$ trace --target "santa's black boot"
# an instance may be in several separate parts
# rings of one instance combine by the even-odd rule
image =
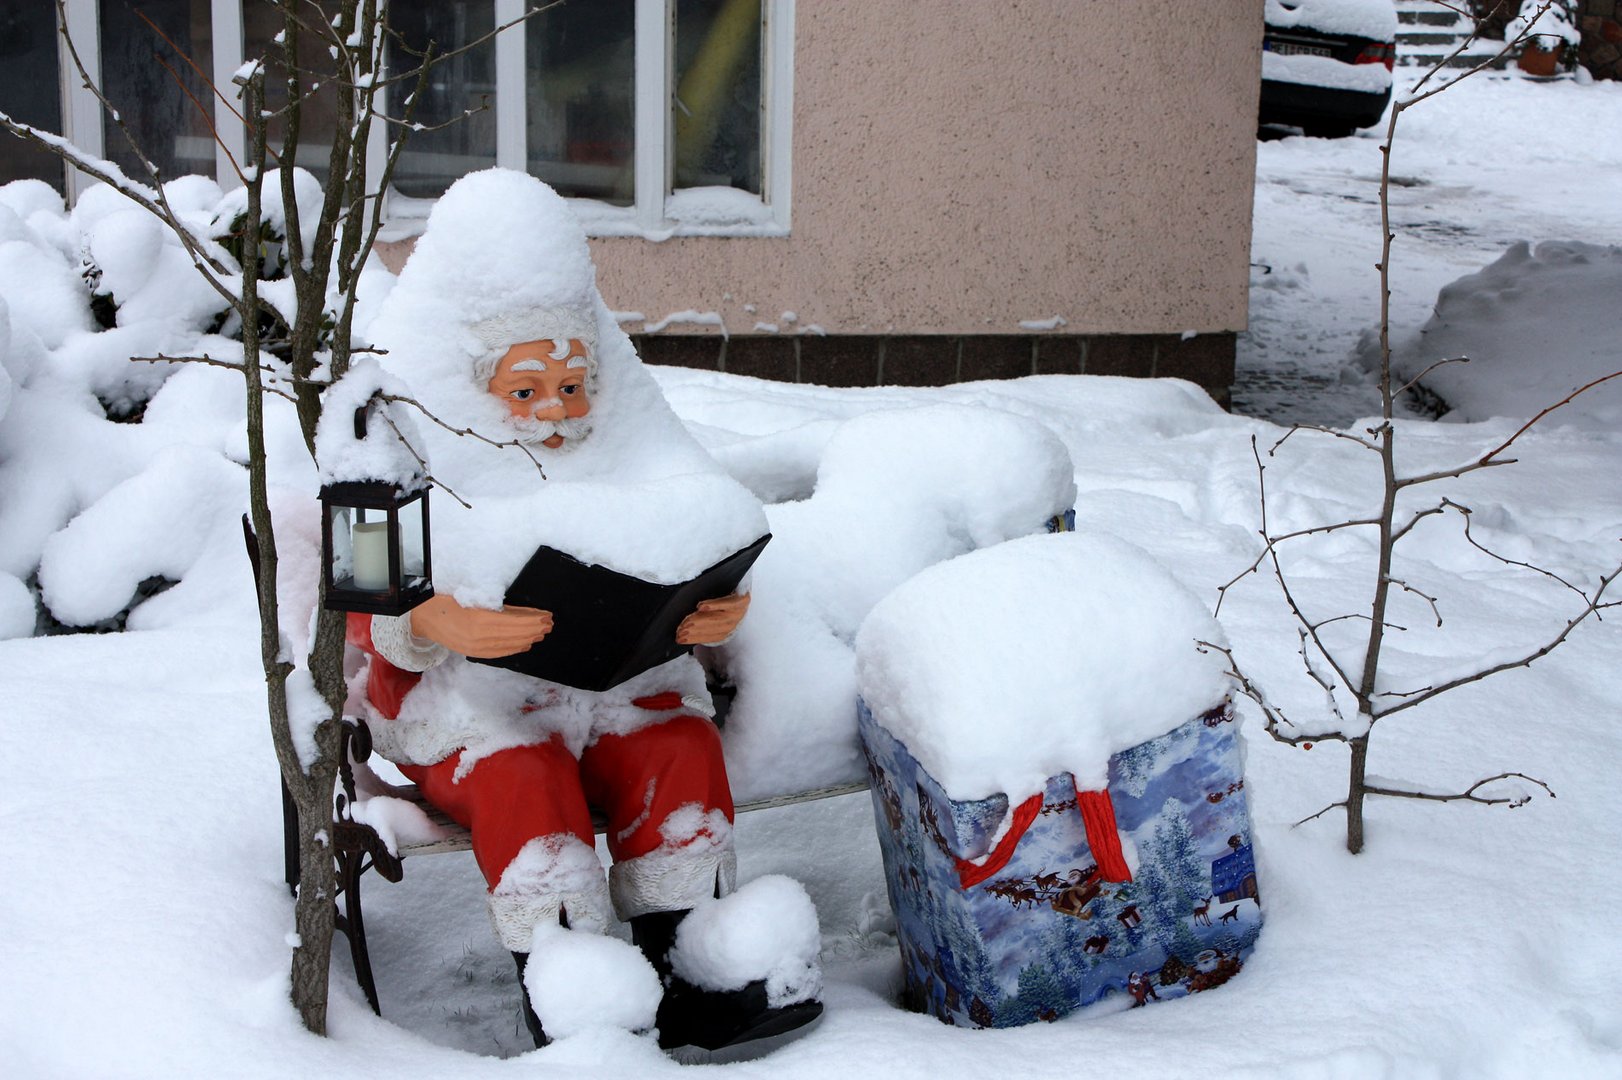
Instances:
[[[650,913],[630,919],[633,939],[662,977],[666,988],[656,1016],[660,1046],[685,1060],[719,1062],[753,1057],[770,1051],[819,1018],[824,1008],[815,1000],[774,1007],[770,1005],[764,980],[757,980],[738,990],[723,991],[700,988],[674,974],[669,956],[680,921],[687,915],[687,910]]]
[[[517,968],[521,995],[523,1016],[527,1027],[537,1049],[547,1046],[550,1040],[545,1034],[539,1019],[530,1003],[527,989],[524,984],[524,975],[530,954],[514,951],[512,955]]]

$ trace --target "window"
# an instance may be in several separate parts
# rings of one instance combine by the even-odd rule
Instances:
[[[394,191],[412,197],[435,197],[461,175],[496,164],[495,77],[495,42],[489,41],[445,60],[438,66],[412,112],[412,122],[423,126],[412,133],[394,174]],[[493,6],[490,0],[391,0],[390,24],[400,35],[406,47],[420,54],[432,44],[438,54],[487,36],[495,27]],[[385,63],[392,70],[409,70],[420,61],[391,44]],[[404,115],[398,103],[391,110],[395,116]]]
[[[215,173],[214,143],[208,126],[211,92],[205,79],[212,62],[208,0],[144,0],[136,7],[122,0],[99,0],[101,86],[132,136],[165,177]],[[129,141],[111,116],[102,116],[104,154],[133,179],[144,179],[146,172]]]
[[[57,39],[54,6],[11,3],[0,9],[0,108],[20,121],[50,131],[62,131],[62,118]],[[57,157],[7,134],[0,137],[0,184],[22,179],[40,179],[63,191],[64,170]]]
[[[443,62],[413,109],[414,128],[384,203],[393,237],[418,232],[432,200],[458,176],[495,164],[531,172],[574,200],[588,231],[601,235],[783,235],[788,225],[794,0],[575,0],[547,8],[518,26]],[[281,12],[260,0],[66,0],[69,29],[87,67],[115,103],[131,103],[120,112],[166,177],[202,172],[229,186],[237,182],[226,151],[215,144],[211,124],[241,161],[243,134],[230,81],[246,56],[262,54],[281,30]],[[92,154],[110,157],[138,179],[142,171],[93,96],[61,69],[49,3],[11,4],[0,15],[0,107],[64,134]],[[416,63],[408,49],[453,50],[523,16],[530,0],[390,0],[391,23],[400,36],[385,62],[396,71]],[[330,84],[307,96],[301,114],[300,166],[324,177],[336,113]],[[60,167],[25,150],[0,155],[6,175],[42,175],[60,184]],[[396,128],[377,123],[370,148],[371,175],[378,176]],[[267,108],[280,108],[286,91],[273,69],[267,82]],[[319,41],[301,34],[300,52],[325,61]],[[390,113],[399,116],[407,83],[393,86]],[[203,73],[231,99],[229,106],[213,95]],[[279,144],[281,121],[272,121],[271,146]],[[74,174],[70,190],[90,181]],[[336,0],[318,0],[330,12]]]

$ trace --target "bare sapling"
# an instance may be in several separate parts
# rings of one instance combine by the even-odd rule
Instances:
[[[1230,648],[1201,643],[1227,657],[1238,690],[1260,706],[1268,735],[1282,743],[1309,749],[1317,743],[1339,742],[1348,748],[1349,771],[1345,796],[1302,820],[1311,820],[1339,807],[1346,812],[1346,848],[1355,855],[1365,847],[1365,804],[1370,797],[1523,806],[1537,789],[1554,796],[1544,781],[1515,771],[1484,777],[1454,793],[1370,779],[1368,760],[1371,735],[1380,721],[1425,705],[1450,692],[1507,671],[1528,667],[1565,643],[1578,626],[1622,602],[1605,596],[1622,569],[1622,563],[1599,575],[1595,584],[1581,588],[1547,569],[1494,551],[1471,531],[1472,507],[1436,490],[1450,480],[1514,464],[1513,448],[1534,425],[1596,386],[1622,376],[1619,371],[1591,381],[1543,409],[1506,438],[1456,466],[1417,472],[1403,467],[1395,409],[1401,398],[1440,365],[1469,362],[1463,357],[1441,360],[1404,384],[1393,381],[1390,335],[1390,261],[1394,234],[1390,212],[1391,160],[1399,123],[1404,113],[1491,65],[1495,56],[1444,82],[1437,77],[1471,42],[1467,40],[1420,79],[1410,94],[1393,101],[1383,141],[1380,203],[1383,237],[1379,264],[1379,380],[1382,408],[1380,422],[1357,433],[1297,424],[1265,452],[1270,460],[1298,432],[1327,435],[1366,450],[1379,469],[1378,505],[1366,515],[1281,532],[1270,523],[1264,456],[1252,437],[1252,451],[1257,469],[1262,549],[1253,562],[1219,589],[1218,613],[1229,590],[1251,574],[1270,569],[1294,625],[1305,673],[1321,693],[1323,713],[1315,722],[1295,722],[1250,679]],[[1440,628],[1444,623],[1439,599],[1420,584],[1396,573],[1398,552],[1423,520],[1448,514],[1460,524],[1460,542],[1500,564],[1554,582],[1570,592],[1573,606],[1566,620],[1531,643],[1458,674],[1447,674],[1415,687],[1389,685],[1384,674],[1393,636],[1406,630],[1391,620],[1394,592],[1416,598]],[[1309,586],[1286,570],[1280,551],[1353,529],[1375,532],[1367,608],[1319,617]],[[1499,57],[1519,49],[1538,26],[1534,15],[1504,47]],[[1344,630],[1350,622],[1367,628],[1352,635]],[[1548,0],[1536,14],[1546,13],[1554,1]]]
[[[248,425],[249,516],[254,536],[262,660],[271,733],[283,781],[298,814],[299,883],[295,904],[290,996],[307,1030],[325,1034],[330,951],[335,925],[335,788],[342,763],[344,616],[318,600],[313,631],[303,661],[289,654],[288,642],[303,638],[305,611],[289,613],[287,626],[278,607],[277,535],[269,504],[265,436],[266,393],[292,400],[305,444],[313,456],[323,390],[347,372],[356,351],[351,335],[361,272],[381,227],[381,203],[412,130],[434,130],[412,120],[435,65],[488,41],[535,11],[451,50],[416,46],[389,27],[384,0],[339,0],[334,5],[263,0],[282,14],[281,30],[266,55],[249,59],[230,90],[210,87],[219,99],[240,98],[244,139],[227,141],[215,127],[202,102],[193,99],[246,191],[246,209],[223,242],[197,235],[170,206],[163,186],[166,181],[83,63],[68,30],[64,0],[57,0],[58,28],[77,78],[114,122],[145,172],[137,179],[60,137],[0,114],[0,127],[62,158],[81,172],[105,183],[165,224],[222,301],[222,323],[240,327]],[[319,205],[295,197],[296,170],[306,106],[318,91],[330,87],[336,116]],[[293,281],[293,308],[271,304],[260,287],[267,277]],[[273,228],[267,219],[265,183],[275,169],[284,227]],[[380,170],[369,171],[368,150],[380,125],[388,148]],[[266,109],[266,83],[272,69],[283,82],[286,104]],[[209,357],[165,356],[133,359],[239,365]],[[271,146],[271,123],[280,124],[279,145]],[[399,102],[398,113],[386,111],[385,101]],[[295,726],[308,749],[301,757]]]

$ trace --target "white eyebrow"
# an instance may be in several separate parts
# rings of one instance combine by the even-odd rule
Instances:
[[[546,365],[542,361],[535,359],[526,359],[513,364],[509,370],[512,372],[535,371],[545,372],[547,369]]]
[[[573,356],[567,362],[567,368],[572,369],[584,369],[589,367],[588,361],[585,357],[577,356]]]

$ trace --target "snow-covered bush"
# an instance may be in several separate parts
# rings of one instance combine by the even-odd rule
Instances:
[[[1577,46],[1582,38],[1577,21],[1576,0],[1522,0],[1518,13],[1506,24],[1504,38],[1512,40],[1525,34],[1541,38],[1537,43],[1546,49],[1562,49]]]
[[[217,561],[210,538],[234,524],[246,501],[243,385],[241,374],[226,367],[138,360],[163,355],[207,358],[221,365],[241,365],[240,324],[173,232],[106,185],[92,186],[69,212],[56,192],[37,180],[21,180],[0,189],[0,636],[34,632],[33,598],[24,582],[41,591],[48,620],[70,627],[121,625],[128,606]],[[248,240],[243,189],[224,194],[213,180],[192,175],[165,183],[163,194],[199,250],[233,273]],[[286,220],[275,175],[269,175],[255,249],[268,279],[260,288],[289,320],[294,307],[285,254]],[[305,488],[313,475],[286,402],[269,401],[272,463],[282,482]],[[207,570],[209,584],[182,590],[148,612],[142,625],[164,622],[163,609],[217,602],[221,583]],[[311,235],[322,195],[313,177],[300,170],[295,179],[306,237]],[[393,279],[375,263],[367,276]],[[382,294],[388,283],[365,288]]]

